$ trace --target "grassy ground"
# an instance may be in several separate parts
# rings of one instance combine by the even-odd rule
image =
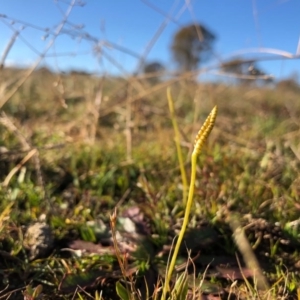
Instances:
[[[185,208],[182,199],[182,183],[166,95],[166,86],[171,85],[187,173],[190,174],[190,157],[195,136],[212,107],[217,104],[219,111],[214,129],[199,158],[193,210],[174,276],[183,273],[188,274],[189,298],[202,299],[296,299],[300,281],[299,228],[300,197],[299,180],[300,139],[299,122],[300,106],[297,89],[277,88],[235,87],[218,84],[196,85],[182,80],[175,83],[150,83],[146,80],[90,77],[84,74],[55,75],[42,70],[34,73],[12,98],[4,105],[0,118],[0,175],[2,184],[0,188],[0,292],[1,299],[37,299],[42,286],[41,299],[118,299],[116,284],[119,292],[131,291],[121,299],[145,299],[151,295],[160,300],[160,286],[164,277],[173,239],[179,231]],[[268,290],[261,291],[255,275],[247,263],[234,234],[233,219],[237,221],[237,227],[242,227],[268,282]],[[5,70],[1,74],[2,86],[8,89],[23,73],[18,70]],[[116,219],[111,217],[116,212]]]

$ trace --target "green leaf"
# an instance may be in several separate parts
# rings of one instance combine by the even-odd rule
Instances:
[[[187,296],[188,290],[187,275],[184,271],[176,280],[174,288],[172,291],[171,295],[171,299],[178,300],[185,300]]]
[[[77,296],[78,296],[80,300],[84,300],[80,293],[78,291]]]
[[[84,225],[80,227],[80,232],[81,236],[84,241],[96,242],[97,239],[96,238],[94,230],[89,226]]]
[[[38,297],[42,292],[43,288],[42,285],[38,285],[34,290],[32,295],[34,299],[35,298]]]
[[[129,292],[130,293],[119,281],[116,284],[116,291],[119,297],[123,300],[130,300]]]

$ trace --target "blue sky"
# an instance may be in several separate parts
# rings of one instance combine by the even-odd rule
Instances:
[[[48,52],[44,62],[55,70],[79,69],[94,72],[108,72],[122,74],[133,72],[138,68],[139,59],[133,55],[139,56],[146,55],[147,61],[160,61],[170,69],[174,68],[170,48],[173,36],[180,27],[195,21],[203,24],[213,32],[217,37],[214,50],[215,56],[206,66],[215,65],[218,60],[226,60],[236,53],[243,53],[245,58],[275,56],[268,54],[259,54],[248,49],[256,49],[269,48],[296,54],[300,33],[300,0],[294,0],[163,0],[87,0],[85,6],[74,6],[64,28],[65,32],[57,38],[53,46]],[[37,59],[38,53],[43,51],[47,46],[52,36],[44,38],[46,32],[39,29],[48,28],[55,30],[68,6],[69,0],[60,1],[48,0],[0,0],[0,14],[8,16],[0,18],[0,58],[14,31],[22,29],[6,60],[8,64],[30,65]],[[284,60],[279,58],[278,60],[262,61],[259,66],[268,73],[280,78],[287,77],[300,70],[300,60]],[[150,49],[149,54],[145,52],[151,40],[154,44]],[[103,49],[103,53],[99,52],[95,53],[95,47],[98,41],[99,49]],[[92,36],[92,40],[85,38],[84,32]],[[160,27],[161,31],[154,43],[154,38]],[[116,45],[122,49],[117,50]]]

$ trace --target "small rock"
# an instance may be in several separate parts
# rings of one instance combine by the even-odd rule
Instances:
[[[24,237],[24,241],[23,244],[25,248],[29,250],[30,254],[30,259],[33,260],[37,258],[44,257],[52,249],[54,244],[54,240],[50,226],[43,222],[38,222],[28,227]]]

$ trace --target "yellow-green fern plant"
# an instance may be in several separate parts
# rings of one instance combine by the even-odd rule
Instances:
[[[214,125],[217,113],[217,105],[212,110],[201,128],[198,133],[195,140],[193,152],[191,158],[191,178],[189,190],[187,203],[186,204],[185,213],[182,226],[176,243],[174,251],[172,255],[171,260],[166,272],[166,276],[163,288],[161,300],[165,300],[166,296],[170,289],[169,286],[171,280],[172,274],[174,270],[176,261],[183,238],[189,221],[189,217],[191,209],[193,202],[194,189],[196,176],[196,172],[197,158],[201,151],[203,146],[209,135]]]

